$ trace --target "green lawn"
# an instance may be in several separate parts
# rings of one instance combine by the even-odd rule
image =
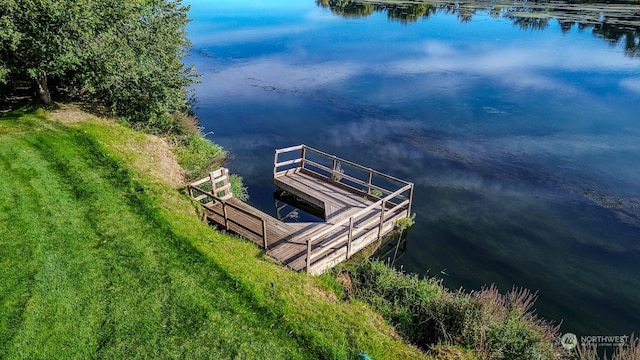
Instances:
[[[181,192],[148,168],[160,166],[157,154],[147,151],[151,138],[118,125],[99,120],[60,122],[48,120],[46,112],[25,110],[0,117],[0,358],[14,359],[99,358],[175,358],[251,359],[356,358],[361,350],[374,359],[421,358],[426,356],[402,342],[380,318],[361,303],[343,303],[322,288],[316,279],[289,271],[270,261],[252,244],[211,230],[199,219],[197,207]]]

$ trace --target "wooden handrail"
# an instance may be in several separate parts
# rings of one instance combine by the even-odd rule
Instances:
[[[376,207],[381,205],[382,201],[381,199],[365,208],[353,215],[340,221],[325,229],[320,232],[316,233],[313,237],[310,238],[306,241],[313,243],[318,239],[334,231],[343,226],[353,218],[357,219],[370,212]]]
[[[303,159],[302,158],[299,158],[291,160],[275,163],[274,165],[275,167],[279,167],[283,166],[290,165],[298,163],[301,163]]]
[[[326,158],[332,160],[332,162],[338,162],[346,164],[357,169],[365,171],[370,174],[374,174],[387,179],[398,183],[407,185],[411,183],[392,176],[378,171],[338,157],[310,147],[304,144],[275,150],[274,168],[274,174],[277,174],[278,163],[277,159],[279,154],[300,150],[301,150],[301,159],[302,163],[313,162],[307,159],[307,150]],[[333,168],[328,172],[334,173]]]
[[[409,184],[394,192],[382,199],[372,204],[353,215],[338,222],[330,227],[323,230],[307,240],[307,254],[306,258],[307,264],[307,272],[311,271],[310,267],[315,254],[312,251],[312,244],[320,238],[344,226],[348,223],[350,224],[347,246],[347,252],[350,253],[350,241],[353,234],[353,225],[357,219],[370,212],[375,208],[379,206],[380,208],[380,213],[379,236],[380,236],[384,222],[385,204],[390,200],[409,190],[410,192],[413,188],[413,184],[409,183]],[[386,211],[392,212],[410,204],[408,199]]]
[[[337,228],[344,225],[348,222],[350,218],[358,218],[365,214],[369,212],[377,206],[381,206],[383,202],[386,202],[394,198],[400,194],[408,190],[412,187],[412,183],[394,192],[382,199],[377,201],[353,215],[340,221],[328,228],[316,234],[308,240],[314,241],[321,236],[323,236],[331,232]]]
[[[200,192],[202,194],[207,195],[213,198],[216,196],[209,191],[208,191],[201,189],[196,186],[194,186],[191,184],[189,184],[188,187],[190,194],[191,195],[195,197],[195,194],[193,194],[193,190]]]
[[[322,257],[328,253],[337,250],[332,247],[324,247],[322,248],[318,248],[314,249],[310,257],[312,264],[315,259]],[[354,227],[352,234],[352,239],[358,238],[358,233],[361,232],[372,231],[366,227]],[[347,257],[350,257],[352,251],[349,248],[349,243],[348,240],[346,244],[341,245],[340,248],[344,248],[346,246],[347,250],[350,255]],[[369,223],[373,222],[377,224],[378,220],[369,217]]]
[[[296,150],[300,150],[304,147],[308,147],[306,145],[302,144],[300,145],[294,146],[286,148],[278,149],[275,150],[276,154],[277,154],[294,151]]]
[[[215,209],[210,207],[205,204],[200,204],[205,208],[223,217],[225,222],[225,228],[229,231],[229,226],[228,224],[230,220],[235,224],[251,232],[261,236],[263,240],[263,245],[266,251],[267,249],[267,242],[266,219],[265,219],[243,209],[227,201],[217,198],[213,193],[199,188],[191,184],[187,185],[189,189],[195,190],[203,194],[211,197],[222,204],[223,210],[222,208],[223,214],[218,213]],[[261,222],[262,224],[262,234],[258,234],[249,228],[229,218],[227,212],[226,207],[230,207],[235,210],[251,217]]]
[[[190,185],[195,186],[197,186],[207,182],[208,181],[210,181],[210,179],[211,178],[207,177],[205,178],[204,178],[190,184]]]
[[[402,180],[392,176],[364,166],[358,164],[326,153],[316,149],[309,147],[305,145],[300,145],[308,150],[324,157],[328,158],[332,160],[335,159],[340,162],[361,170],[367,171],[380,176],[386,178],[390,180],[404,184],[410,184],[409,182]]]
[[[282,166],[291,165],[297,163],[302,164],[298,167],[304,167],[305,145],[299,145],[281,149],[276,149],[274,155],[274,163],[273,172],[274,178],[278,172],[278,168]],[[291,152],[297,150],[301,150],[301,154],[299,158],[290,161],[278,162],[278,155],[284,153]]]
[[[362,180],[343,173],[341,176],[342,178],[363,186],[366,186],[368,189],[367,193],[370,193],[370,189],[374,188],[384,193],[390,194],[392,191]],[[328,172],[333,174],[333,170],[323,165],[307,159],[305,163],[317,168]],[[314,173],[329,179],[331,178],[322,175],[314,171]],[[341,183],[344,185],[349,186],[348,184]],[[305,169],[308,171],[312,171],[313,170]],[[357,190],[359,189],[353,188]]]

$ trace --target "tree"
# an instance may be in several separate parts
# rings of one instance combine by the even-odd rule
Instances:
[[[47,104],[52,102],[52,83],[65,90],[68,95],[92,99],[104,105],[116,115],[123,117],[135,124],[148,123],[170,129],[173,114],[187,110],[189,106],[187,87],[197,80],[194,69],[185,67],[182,60],[189,42],[186,37],[187,12],[189,8],[178,1],[154,0],[34,0],[0,0],[0,83],[31,80],[40,101]]]
[[[14,0],[4,0],[2,22],[11,25],[9,29],[3,30],[3,55],[7,56],[4,61],[9,74],[17,78],[28,78],[32,80],[40,100],[49,105],[52,101],[48,83],[49,77],[61,77],[81,66],[81,47],[80,41],[86,36],[85,31],[90,21],[85,16],[88,1],[27,0],[18,2]]]
[[[114,113],[119,114],[127,113],[132,122],[137,123],[148,121],[155,122],[160,126],[166,126],[170,113],[188,110],[189,105],[186,88],[196,80],[194,67],[186,68],[182,61],[188,43],[185,27],[188,22],[187,13],[189,7],[182,6],[180,2],[155,1],[135,2],[124,5],[118,0],[108,1],[121,6],[109,6],[111,12],[101,17],[100,30],[96,37],[89,43],[88,50],[87,70],[79,75],[79,82],[89,85],[86,91],[109,105]]]
[[[0,84],[4,84],[7,83],[10,70],[9,65],[7,61],[9,53],[15,51],[16,44],[18,40],[18,35],[15,31],[15,26],[12,18],[4,13],[8,10],[4,6],[0,11]]]

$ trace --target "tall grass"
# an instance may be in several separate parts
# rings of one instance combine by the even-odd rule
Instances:
[[[179,163],[185,171],[186,180],[191,181],[206,177],[210,172],[218,169],[224,164],[228,156],[227,152],[220,146],[211,142],[199,133],[183,137],[173,137],[173,141],[174,147],[173,151]],[[245,202],[249,197],[247,189],[243,184],[242,177],[233,173],[230,177],[231,191],[234,197]]]
[[[493,285],[468,293],[461,290],[453,292],[443,287],[441,281],[428,277],[424,278],[399,272],[378,261],[363,261],[334,271],[335,281],[341,285],[325,280],[329,287],[346,299],[365,301],[384,316],[405,339],[438,357],[455,358],[476,357],[487,360],[497,359],[504,360],[570,359],[581,360],[640,360],[640,340],[632,336],[627,346],[618,348],[610,355],[600,356],[594,347],[579,347],[572,351],[565,351],[557,345],[559,338],[559,326],[538,317],[533,308],[538,295],[529,290],[514,287],[504,295]],[[455,348],[441,346],[448,344],[471,350],[471,354],[456,352]]]
[[[494,285],[473,293],[452,292],[444,288],[440,281],[430,278],[420,278],[416,275],[404,274],[390,268],[383,263],[374,261],[365,261],[339,273],[339,279],[346,285],[344,291],[349,297],[367,302],[383,315],[398,331],[407,340],[426,350],[432,349],[439,344],[450,344],[472,349],[477,356],[483,359],[525,360],[540,359],[560,359],[561,352],[554,344],[558,335],[558,327],[537,317],[532,310],[536,295],[527,290],[515,288],[503,296]]]
[[[184,168],[186,172],[187,180],[195,180],[206,176],[209,172],[218,169],[227,157],[227,153],[219,146],[211,142],[199,134],[194,134],[184,137],[174,137],[174,152],[180,165]]]
[[[615,349],[610,358],[606,351],[601,360],[640,360],[640,340],[633,335],[630,338],[628,343]],[[582,360],[599,360],[600,358],[597,347],[578,346],[570,357],[571,359]]]

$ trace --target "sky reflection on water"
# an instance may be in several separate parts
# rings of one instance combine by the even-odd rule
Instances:
[[[187,1],[192,5],[190,35],[194,45],[190,59],[204,75],[196,89],[198,112],[212,139],[232,152],[231,169],[245,178],[253,204],[273,214],[271,172],[273,149],[303,143],[415,182],[417,223],[410,233],[408,251],[399,263],[408,271],[444,276],[446,286],[473,289],[495,282],[503,291],[516,284],[540,291],[539,314],[564,321],[563,330],[585,335],[626,334],[640,330],[640,166],[640,59],[626,56],[623,43],[611,44],[576,25],[568,29],[552,19],[545,30],[521,30],[511,19],[491,17],[488,12],[477,11],[469,22],[461,23],[456,15],[439,12],[412,23],[390,22],[384,13],[374,13],[366,18],[344,19],[310,1]]]

